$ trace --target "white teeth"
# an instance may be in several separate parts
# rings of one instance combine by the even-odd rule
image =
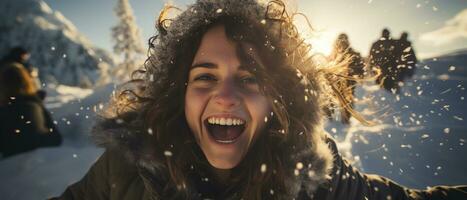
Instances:
[[[209,124],[214,124],[230,126],[235,125],[241,125],[245,123],[244,121],[240,119],[230,118],[220,118],[212,117],[207,119]]]
[[[217,142],[227,144],[235,142],[235,140],[216,140]]]

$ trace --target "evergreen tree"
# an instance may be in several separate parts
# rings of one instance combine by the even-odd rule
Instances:
[[[143,63],[144,55],[145,50],[140,36],[140,31],[137,26],[135,20],[132,9],[129,3],[129,0],[118,0],[117,5],[114,10],[119,20],[118,24],[112,27],[112,34],[115,44],[113,49],[116,54],[123,56],[123,60],[113,71],[113,75],[117,81],[124,81],[128,80],[130,74],[135,70]]]

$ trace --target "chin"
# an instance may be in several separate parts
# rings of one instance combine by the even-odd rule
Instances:
[[[212,167],[219,169],[232,169],[236,167],[240,162],[241,160],[222,160],[214,159],[210,160],[208,157],[208,161]]]
[[[212,146],[212,143],[211,146],[202,146],[202,150],[207,160],[212,167],[219,169],[230,169],[234,168],[241,162],[245,155],[247,150],[247,147],[240,148],[233,146],[228,145],[230,148],[223,146]]]

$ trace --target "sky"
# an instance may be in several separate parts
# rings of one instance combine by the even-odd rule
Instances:
[[[312,44],[315,51],[321,53],[328,54],[337,35],[345,32],[349,37],[352,47],[366,56],[372,43],[380,37],[382,29],[387,27],[391,32],[391,36],[397,39],[403,31],[407,31],[419,58],[425,58],[439,55],[467,48],[467,0],[331,0],[295,0],[288,3],[290,11],[297,11],[305,14],[313,27],[313,34],[304,34]],[[112,51],[111,27],[118,22],[113,10],[118,0],[45,0],[51,8],[62,13],[67,18],[96,46]],[[150,36],[156,34],[154,26],[155,20],[164,4],[170,1],[156,0],[130,0],[142,38],[146,44]],[[309,29],[302,17],[297,17],[297,24],[304,33],[309,33]],[[194,0],[172,0],[170,3],[182,8]]]

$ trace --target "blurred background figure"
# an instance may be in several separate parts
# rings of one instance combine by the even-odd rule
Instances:
[[[390,32],[386,27],[382,32],[380,39],[373,43],[371,47],[368,60],[369,60],[369,66],[373,69],[377,69],[381,71],[381,75],[376,79],[376,83],[380,85],[385,89],[389,91],[394,91],[398,93],[399,87],[395,80],[396,73],[397,67],[397,55],[395,52],[396,46],[394,40],[390,36]]]
[[[343,71],[339,74],[343,74],[347,77],[338,81],[337,86],[343,96],[344,101],[340,102],[347,105],[341,105],[341,108],[349,107],[350,109],[344,109],[340,110],[341,117],[341,121],[346,124],[348,124],[351,116],[350,112],[354,106],[354,96],[355,86],[357,82],[356,80],[363,78],[365,73],[363,60],[359,52],[355,51],[351,46],[347,35],[343,33],[338,36],[333,46],[333,49],[329,57],[330,60],[335,62],[339,67],[338,71]]]
[[[31,56],[28,50],[20,46],[16,46],[16,47],[11,48],[9,52],[3,57],[0,64],[5,66],[9,64],[10,63],[18,63],[22,65],[28,72],[32,78],[37,89],[41,86],[41,82],[39,78],[39,72],[38,68],[35,67],[30,64],[29,60]],[[46,95],[45,91],[43,90],[38,89],[38,95],[42,98],[40,99],[44,99]]]
[[[55,126],[49,113],[45,108],[41,99],[37,93],[37,89],[29,73],[23,65],[17,62],[10,62],[8,63],[3,63],[0,69],[0,149],[1,157],[8,157],[17,154],[33,150],[39,147],[50,146],[57,146],[61,144],[62,138],[59,132]]]
[[[398,44],[396,52],[400,53],[399,54],[397,67],[399,70],[400,76],[399,74],[400,80],[398,81],[403,81],[407,79],[410,79],[414,74],[416,69],[416,65],[418,61],[411,43],[408,39],[408,33],[404,31],[401,35],[399,41],[398,39]]]
[[[403,86],[404,80],[412,77],[415,72],[415,66],[417,62],[416,56],[410,41],[408,41],[408,32],[403,32],[399,40],[395,40],[390,37],[390,33],[388,29],[384,29],[382,32],[382,37],[372,45],[369,56],[369,66],[380,70],[382,74],[376,79],[376,83],[380,85],[385,89],[395,94],[400,92],[400,87]]]
[[[16,62],[21,64],[30,72],[32,71],[31,66],[29,62],[30,54],[25,48],[18,46],[11,48],[9,52],[2,58],[2,63],[7,63]]]

